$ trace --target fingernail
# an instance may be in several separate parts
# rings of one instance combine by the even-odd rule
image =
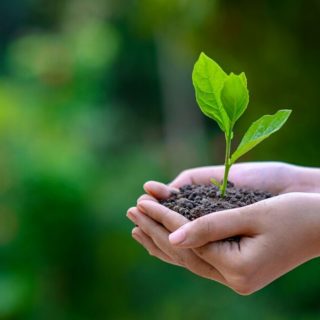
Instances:
[[[129,210],[127,213],[127,217],[131,220],[135,220],[136,218],[135,214],[131,211]]]
[[[169,240],[171,243],[172,244],[176,245],[182,243],[186,238],[186,234],[184,230],[177,230],[169,235]]]
[[[140,239],[140,237],[136,232],[132,232],[132,237],[135,239]]]
[[[146,207],[145,209],[144,204],[139,203],[138,205],[138,209],[144,213],[146,212]]]

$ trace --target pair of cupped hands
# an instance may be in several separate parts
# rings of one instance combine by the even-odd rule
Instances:
[[[319,256],[320,252],[320,192],[320,169],[307,168],[276,162],[262,162],[260,163],[243,163],[235,165],[231,168],[229,179],[238,187],[245,187],[273,192],[276,196],[244,207],[212,213],[192,221],[161,205],[158,200],[168,198],[173,191],[186,184],[210,184],[210,177],[221,181],[224,171],[224,166],[201,167],[184,171],[168,185],[159,182],[151,181],[144,184],[145,193],[137,201],[137,205],[128,210],[127,216],[136,226],[132,231],[132,236],[152,255],[168,263],[183,267],[200,276],[224,284],[240,294],[245,295],[255,292],[302,263]],[[240,236],[240,242],[223,240],[235,236]]]

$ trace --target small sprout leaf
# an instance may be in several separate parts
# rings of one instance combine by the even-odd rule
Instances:
[[[212,184],[213,184],[220,189],[221,187],[221,185],[216,179],[212,178],[210,180]]]
[[[228,134],[230,130],[230,121],[227,114],[222,105],[221,98],[220,100],[221,93],[224,83],[228,76],[220,67],[219,65],[203,53],[201,53],[199,58],[195,64],[192,75],[193,83],[195,90],[196,99],[201,110],[205,115],[216,121],[221,129]]]
[[[249,101],[249,95],[248,90],[246,86],[246,78],[244,73],[241,73],[241,75],[236,75],[233,73],[231,73],[226,80],[224,84],[223,88],[221,92],[221,99],[223,106],[227,113],[231,123],[231,128],[233,128],[234,124],[240,117],[246,109],[248,105]]]
[[[291,111],[286,109],[277,111],[274,115],[265,115],[253,123],[249,128],[242,139],[237,149],[233,154],[231,158],[231,163],[234,163],[236,160],[249,151],[272,134],[280,129],[285,123],[290,115]]]
[[[244,85],[247,89],[247,80],[246,76],[244,72],[242,72],[242,74],[241,72],[239,76],[243,82]]]

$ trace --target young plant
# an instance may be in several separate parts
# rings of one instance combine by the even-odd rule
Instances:
[[[265,115],[260,118],[251,125],[243,137],[239,145],[231,156],[231,142],[233,138],[233,129],[236,122],[247,108],[249,101],[249,93],[247,87],[247,80],[244,72],[237,75],[231,72],[228,76],[219,65],[203,53],[201,53],[199,59],[195,64],[192,76],[197,102],[202,112],[207,116],[216,121],[225,135],[226,144],[224,177],[221,183],[214,179],[210,181],[217,186],[220,190],[222,198],[226,191],[229,171],[232,165],[242,156],[282,127],[289,117],[291,110],[280,110],[272,115]]]

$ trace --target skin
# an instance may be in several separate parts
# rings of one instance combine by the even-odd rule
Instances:
[[[283,163],[272,162],[246,163],[234,165],[231,169],[229,179],[237,185],[264,190],[279,194],[278,196],[241,208],[212,213],[191,222],[179,214],[159,204],[157,200],[169,197],[171,191],[189,183],[208,184],[212,177],[218,180],[222,178],[223,166],[196,168],[182,172],[173,182],[168,185],[153,181],[147,182],[144,186],[146,193],[139,198],[136,206],[128,210],[127,216],[136,226],[132,231],[132,236],[152,255],[166,262],[183,267],[200,276],[222,283],[242,295],[248,295],[262,288],[271,282],[304,262],[319,256],[320,252],[320,186],[320,170],[295,166]],[[239,243],[222,240],[236,235],[241,236]]]

